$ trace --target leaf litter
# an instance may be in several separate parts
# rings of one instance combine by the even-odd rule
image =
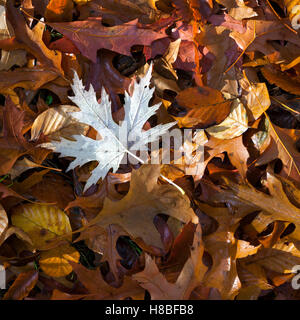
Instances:
[[[7,288],[0,291],[0,298],[6,300],[53,300],[110,299],[157,300],[220,299],[227,300],[300,299],[299,293],[293,289],[296,266],[300,264],[300,88],[299,1],[249,1],[199,0],[120,1],[78,0],[22,1],[0,0],[0,264],[6,268]],[[173,132],[179,132],[182,138],[180,146],[174,136],[166,145],[163,139]],[[161,161],[166,153],[170,155],[168,162]]]

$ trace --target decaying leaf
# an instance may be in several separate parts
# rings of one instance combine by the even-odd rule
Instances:
[[[211,136],[209,140],[205,145],[208,149],[209,156],[204,161],[205,167],[210,160],[226,151],[231,163],[237,168],[240,173],[242,177],[246,177],[247,167],[248,169],[247,162],[249,157],[249,153],[243,142],[242,136],[240,136],[229,140],[217,139]]]
[[[23,159],[19,160],[16,161],[13,167],[13,168],[10,169],[9,173],[12,179],[13,179],[17,177],[24,172],[33,168],[37,168],[42,166],[32,161],[25,157]]]
[[[205,285],[208,287],[213,287],[218,289],[223,299],[233,299],[237,294],[241,286],[240,280],[237,273],[236,263],[237,253],[237,241],[234,236],[234,233],[238,222],[242,217],[242,213],[236,216],[232,214],[228,208],[219,208],[211,207],[205,204],[199,204],[201,210],[216,219],[219,225],[218,229],[213,233],[204,238],[205,247],[212,257],[213,261],[212,267],[205,279]]]
[[[289,221],[299,225],[300,221],[300,209],[293,205],[288,198],[284,191],[281,181],[275,175],[268,171],[267,176],[267,185],[270,191],[270,195],[259,191],[255,189],[249,185],[238,185],[232,182],[225,178],[226,184],[231,188],[238,198],[263,210],[268,213],[272,214],[273,218],[278,220]]]
[[[17,159],[26,152],[25,152],[28,147],[28,143],[24,137],[22,132],[24,125],[24,111],[19,110],[9,99],[4,107],[3,114],[3,137],[0,137],[0,174],[6,174],[12,167]]]
[[[269,82],[272,84],[276,84],[276,85],[284,90],[293,94],[298,95],[300,94],[300,84],[298,79],[296,78],[294,79],[289,77],[289,78],[286,77],[283,72],[280,71],[275,69],[275,70],[269,66],[264,66],[266,67],[262,68],[262,72],[264,76],[267,80]]]
[[[299,264],[300,252],[296,246],[292,242],[288,243],[284,242],[279,242],[271,248],[262,248],[254,255],[243,259],[243,261],[247,265],[257,264],[271,270],[275,271],[279,273],[289,273],[293,272],[292,270],[295,265]]]
[[[91,270],[87,269],[80,264],[75,263],[71,262],[73,269],[78,277],[79,280],[89,292],[89,294],[74,295],[70,295],[57,291],[53,293],[52,300],[66,300],[81,299],[83,298],[89,300],[121,300],[130,297],[139,297],[144,290],[138,286],[137,282],[130,279],[131,278],[126,277],[121,287],[117,288],[109,285],[103,278],[99,269]]]
[[[15,33],[15,37],[10,39],[0,40],[0,48],[3,49],[20,49],[20,48],[24,49],[32,54],[46,67],[53,72],[59,74],[63,74],[63,71],[61,67],[61,61],[62,57],[60,52],[54,52],[53,50],[49,50],[45,44],[42,39],[44,31],[44,26],[42,22],[37,23],[33,30],[30,29],[26,23],[26,20],[18,9],[14,7],[13,1],[7,0],[6,5],[7,12],[6,13],[7,17],[13,28]]]

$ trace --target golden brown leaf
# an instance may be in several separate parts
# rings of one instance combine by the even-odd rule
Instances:
[[[144,290],[139,286],[136,281],[131,280],[129,277],[125,277],[121,287],[117,288],[109,285],[103,278],[99,269],[91,270],[84,267],[80,264],[70,262],[74,270],[77,275],[78,279],[85,287],[89,292],[89,294],[81,295],[75,295],[75,299],[79,299],[83,297],[88,300],[123,300],[124,298],[131,297],[134,299],[135,297],[140,295]],[[55,299],[57,295],[52,297],[52,301]]]
[[[250,185],[239,185],[228,179],[224,177],[225,184],[233,191],[235,198],[236,196],[243,201],[263,210],[264,211],[272,214],[272,218],[275,220],[289,221],[298,225],[300,224],[300,209],[293,205],[288,198],[284,191],[281,181],[274,175],[270,172],[268,172],[266,182],[270,192],[270,195],[261,191],[256,190],[255,188]],[[225,193],[227,198],[227,201],[231,201],[233,199],[229,193]]]
[[[293,272],[292,270],[295,265],[299,265],[300,261],[300,252],[297,247],[293,242],[280,241],[271,248],[261,248],[256,255],[253,255],[243,259],[243,262],[247,265],[251,265],[255,263],[268,269],[275,271],[279,273],[289,273]]]
[[[199,220],[190,206],[187,196],[181,194],[174,186],[168,185],[158,185],[157,180],[160,174],[160,165],[143,165],[140,169],[132,173],[131,184],[129,191],[126,196],[119,201],[115,202],[107,198],[105,199],[103,208],[96,218],[92,222],[93,224],[97,222],[102,228],[111,224],[118,224],[124,228],[133,238],[141,238],[147,245],[151,245],[160,248],[162,247],[160,236],[153,223],[154,217],[158,214],[164,213],[186,223],[190,221],[196,222]]]

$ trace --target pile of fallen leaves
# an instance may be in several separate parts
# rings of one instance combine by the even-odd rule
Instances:
[[[6,288],[0,291],[1,299],[132,299],[136,300],[175,299],[300,299],[299,293],[291,284],[300,263],[300,82],[300,0],[0,0],[0,263],[5,268]],[[133,146],[120,144],[115,133],[126,123],[128,127],[125,134],[136,134],[147,152],[151,139],[159,141],[159,133],[176,128],[197,131],[198,140],[182,145],[193,155],[204,146],[201,160],[196,156],[180,165],[173,160],[167,164],[120,164],[124,153],[130,154]],[[189,174],[195,166],[199,169],[195,174]],[[160,143],[158,153],[164,152]]]

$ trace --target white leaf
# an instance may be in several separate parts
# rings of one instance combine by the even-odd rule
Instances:
[[[50,149],[61,154],[61,157],[76,157],[69,165],[68,170],[81,166],[90,161],[97,161],[98,165],[93,171],[85,186],[85,191],[92,185],[97,183],[100,178],[103,179],[111,168],[116,172],[123,158],[126,153],[131,153],[136,150],[143,150],[148,143],[156,140],[170,129],[176,122],[156,126],[146,131],[143,130],[143,126],[148,119],[155,114],[160,105],[158,104],[148,108],[149,101],[152,97],[154,90],[149,88],[152,69],[152,64],[147,73],[139,82],[135,81],[132,96],[125,92],[125,103],[124,107],[125,115],[124,119],[119,125],[113,121],[111,110],[111,103],[108,95],[103,87],[101,94],[101,102],[98,103],[94,89],[90,85],[89,91],[85,90],[82,82],[75,72],[72,88],[75,96],[69,97],[80,109],[80,111],[72,113],[73,117],[81,122],[89,125],[97,131],[102,139],[100,140],[94,140],[83,135],[74,135],[73,138],[77,141],[70,141],[62,138],[60,142],[53,141],[49,143],[42,144],[41,146]]]

